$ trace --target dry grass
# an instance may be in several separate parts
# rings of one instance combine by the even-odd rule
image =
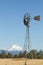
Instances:
[[[0,59],[0,65],[24,65],[25,61],[25,59]],[[28,59],[27,61],[27,65],[43,65],[43,59]]]

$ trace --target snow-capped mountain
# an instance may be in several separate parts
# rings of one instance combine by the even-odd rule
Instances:
[[[18,46],[20,45],[13,44],[11,47],[2,49],[1,51],[0,49],[0,54],[2,51],[3,49],[7,55],[8,51],[9,52],[12,54],[20,54],[18,53],[23,51],[22,47]]]
[[[22,47],[19,46],[15,44],[14,44],[9,48],[5,50],[12,51],[22,51],[23,50]]]

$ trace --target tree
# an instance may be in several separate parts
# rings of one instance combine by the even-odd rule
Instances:
[[[12,58],[12,54],[10,53],[9,53],[5,56],[8,58]]]
[[[0,53],[0,57],[1,59],[1,55]]]
[[[14,54],[13,58],[17,58],[19,56],[16,54]]]
[[[5,58],[6,56],[6,54],[4,50],[2,50],[1,55],[2,58]]]
[[[22,58],[23,56],[22,52],[21,51],[18,55],[18,58]]]
[[[30,53],[30,58],[32,58],[36,59],[37,57],[37,50],[31,50]]]
[[[43,51],[41,49],[37,54],[38,59],[43,59]]]
[[[26,49],[23,53],[23,57],[26,58],[27,53]]]

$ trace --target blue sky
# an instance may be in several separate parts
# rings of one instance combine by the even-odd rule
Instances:
[[[41,48],[43,51],[43,0],[0,0],[0,49],[5,48],[7,48],[12,45],[16,43],[17,44],[21,46],[22,48],[23,46],[25,37],[26,29],[25,25],[23,23],[23,18],[24,14],[28,12],[32,18],[37,15],[40,15],[41,19],[40,21],[31,20],[30,23],[30,40],[31,46],[30,47],[34,49],[40,50]]]

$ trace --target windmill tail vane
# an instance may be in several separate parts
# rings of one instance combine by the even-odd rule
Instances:
[[[35,15],[34,20],[40,21],[40,15],[36,16]]]

